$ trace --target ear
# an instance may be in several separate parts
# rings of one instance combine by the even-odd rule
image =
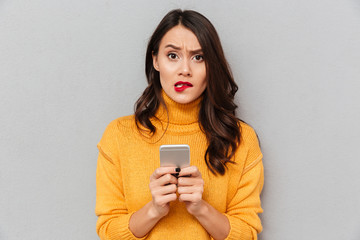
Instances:
[[[154,55],[154,53],[152,53],[153,62],[153,66],[155,69],[155,70],[159,71],[158,60],[157,59],[157,55]]]

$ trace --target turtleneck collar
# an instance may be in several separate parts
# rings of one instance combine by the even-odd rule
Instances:
[[[167,107],[167,112],[164,106],[160,105],[160,106],[155,116],[162,121],[167,123],[179,125],[187,125],[199,122],[198,121],[198,117],[202,96],[192,102],[186,104],[182,104],[178,103],[173,100],[162,90],[162,96]]]

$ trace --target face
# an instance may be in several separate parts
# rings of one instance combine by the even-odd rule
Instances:
[[[153,56],[153,64],[155,69],[159,72],[161,85],[166,94],[173,100],[179,103],[184,104],[189,103],[195,100],[202,94],[206,87],[206,68],[201,47],[195,34],[188,29],[180,25],[178,25],[169,30],[163,37],[160,43],[158,54]]]

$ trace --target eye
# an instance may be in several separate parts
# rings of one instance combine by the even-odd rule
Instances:
[[[196,61],[200,61],[199,62],[204,60],[204,57],[201,55],[195,55],[194,58]]]
[[[169,56],[167,57],[173,60],[177,59],[178,56],[174,53],[170,53],[166,56]]]

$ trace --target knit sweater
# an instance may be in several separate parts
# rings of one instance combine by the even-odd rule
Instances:
[[[262,212],[260,200],[260,195],[263,185],[263,173],[262,154],[260,150],[256,134],[252,128],[244,123],[240,123],[241,135],[241,142],[232,159],[235,163],[228,163],[225,175],[211,173],[205,162],[204,157],[207,146],[207,141],[205,135],[199,127],[198,117],[200,98],[188,104],[180,104],[170,99],[167,95],[163,93],[168,112],[161,105],[156,114],[156,118],[150,119],[157,129],[155,134],[151,136],[144,133],[140,133],[136,127],[133,115],[119,118],[111,122],[107,127],[98,145],[99,152],[96,179],[97,190],[96,197],[97,232],[101,240],[130,239],[137,239],[129,229],[129,220],[132,214],[148,203],[152,198],[149,188],[149,178],[156,168],[160,167],[159,152],[160,145],[167,144],[188,144],[190,148],[190,164],[197,166],[202,175],[204,183],[203,199],[228,218],[230,225],[230,231],[227,239],[257,239],[257,233],[261,232],[262,226],[258,214]],[[140,239],[212,239],[195,217],[188,213],[183,202],[175,201],[170,203],[170,210],[168,215],[162,218],[148,234]]]

